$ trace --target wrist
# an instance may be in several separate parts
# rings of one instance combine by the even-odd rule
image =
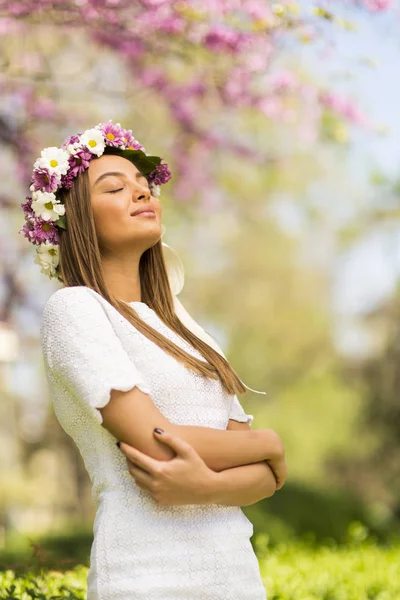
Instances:
[[[219,472],[209,469],[208,476],[204,486],[204,493],[203,497],[204,499],[204,503],[218,503],[220,497],[221,489],[221,472]]]

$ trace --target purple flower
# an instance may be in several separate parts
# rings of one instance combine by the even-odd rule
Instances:
[[[72,187],[72,183],[75,177],[72,174],[70,170],[66,174],[61,177],[61,187],[66,189],[70,189]]]
[[[138,79],[144,86],[153,88],[153,90],[164,93],[168,95],[169,91],[169,83],[167,78],[161,67],[153,66],[149,66],[138,74]]]
[[[27,221],[19,231],[18,233],[19,233],[25,236],[30,242],[31,240],[30,233],[33,229],[33,223],[32,223],[29,221]]]
[[[135,139],[132,133],[132,130],[128,130],[124,129],[122,131],[123,138],[123,142],[128,149],[141,149],[142,145],[136,140]]]
[[[165,18],[165,20],[161,20],[159,24],[159,30],[164,32],[168,34],[180,34],[184,32],[185,28],[185,20],[181,17],[176,15],[172,15]]]
[[[71,176],[74,178],[79,174],[83,172],[85,169],[89,167],[90,160],[92,159],[92,154],[88,149],[83,149],[73,156],[70,156],[68,160],[70,167],[68,171],[67,176]]]
[[[245,44],[247,40],[246,36],[241,31],[234,31],[228,27],[222,24],[216,24],[210,28],[210,29],[206,34],[203,40],[206,47],[213,52],[230,52],[237,53],[244,49]]]
[[[26,218],[33,217],[35,214],[32,208],[32,197],[28,196],[26,196],[26,200],[28,200],[24,203],[21,203],[21,206],[25,214],[25,216]]]
[[[171,177],[171,173],[166,163],[157,166],[148,176],[149,180],[156,185],[160,185],[166,183]]]
[[[60,179],[58,178],[56,173],[51,173],[45,168],[38,168],[33,171],[32,178],[32,184],[34,185],[35,191],[42,190],[48,192],[54,192],[58,187],[60,183]]]
[[[88,168],[91,161],[93,157],[92,153],[86,148],[84,148],[75,155],[70,156],[68,160],[69,164],[69,169],[67,173],[61,177],[61,186],[64,188],[69,189],[72,187],[72,183],[75,178],[86,169]]]
[[[137,150],[137,149],[142,150],[143,148],[143,147],[138,141],[134,140],[129,144],[128,149],[132,149]]]
[[[145,45],[142,40],[136,38],[136,39],[123,40],[119,45],[118,49],[122,54],[131,59],[133,58],[137,60],[142,57],[146,50]],[[115,35],[112,40],[115,45]]]
[[[57,229],[53,222],[44,221],[40,216],[38,218],[29,220],[21,229],[19,233],[23,234],[29,241],[35,245],[39,245],[47,241],[59,245],[59,234]]]
[[[82,134],[78,134],[76,135],[72,135],[67,137],[63,142],[60,148],[67,149],[68,145],[76,143],[80,142],[79,141],[79,136]]]
[[[124,144],[124,131],[119,125],[108,122],[102,125],[101,130],[105,138],[105,143],[110,146],[114,146],[116,147],[120,146]]]

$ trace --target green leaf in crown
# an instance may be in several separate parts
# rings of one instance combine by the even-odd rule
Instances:
[[[125,158],[131,162],[145,175],[151,173],[161,162],[161,158],[156,156],[150,156],[145,154],[142,150],[138,149],[129,149],[123,150],[119,148],[115,147],[107,146],[103,154],[111,154],[121,156]]]

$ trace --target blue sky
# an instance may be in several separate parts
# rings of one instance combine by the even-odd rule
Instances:
[[[355,179],[373,198],[373,189],[369,181],[371,171],[379,170],[389,178],[400,179],[400,17],[398,11],[380,15],[371,15],[360,10],[344,9],[341,2],[333,2],[334,13],[351,19],[357,26],[357,31],[349,32],[328,23],[324,26],[326,33],[325,41],[304,48],[302,57],[322,81],[329,83],[331,88],[357,99],[359,105],[369,116],[373,122],[388,129],[385,135],[379,135],[357,129],[352,132],[352,144],[350,150],[350,159]],[[400,274],[400,226],[388,233],[387,228],[377,228],[358,243],[345,255],[337,259],[333,300],[336,311],[344,316],[354,315],[369,310],[393,292],[396,281]],[[323,59],[323,52],[329,49],[329,39],[335,43],[328,61]],[[375,63],[376,67],[370,66],[370,59]]]

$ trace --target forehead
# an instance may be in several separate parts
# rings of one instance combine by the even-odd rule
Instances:
[[[132,162],[125,158],[115,155],[105,155],[91,160],[88,169],[89,180],[91,185],[95,182],[98,177],[109,171],[119,171],[129,177],[136,178],[136,174],[140,172]]]

